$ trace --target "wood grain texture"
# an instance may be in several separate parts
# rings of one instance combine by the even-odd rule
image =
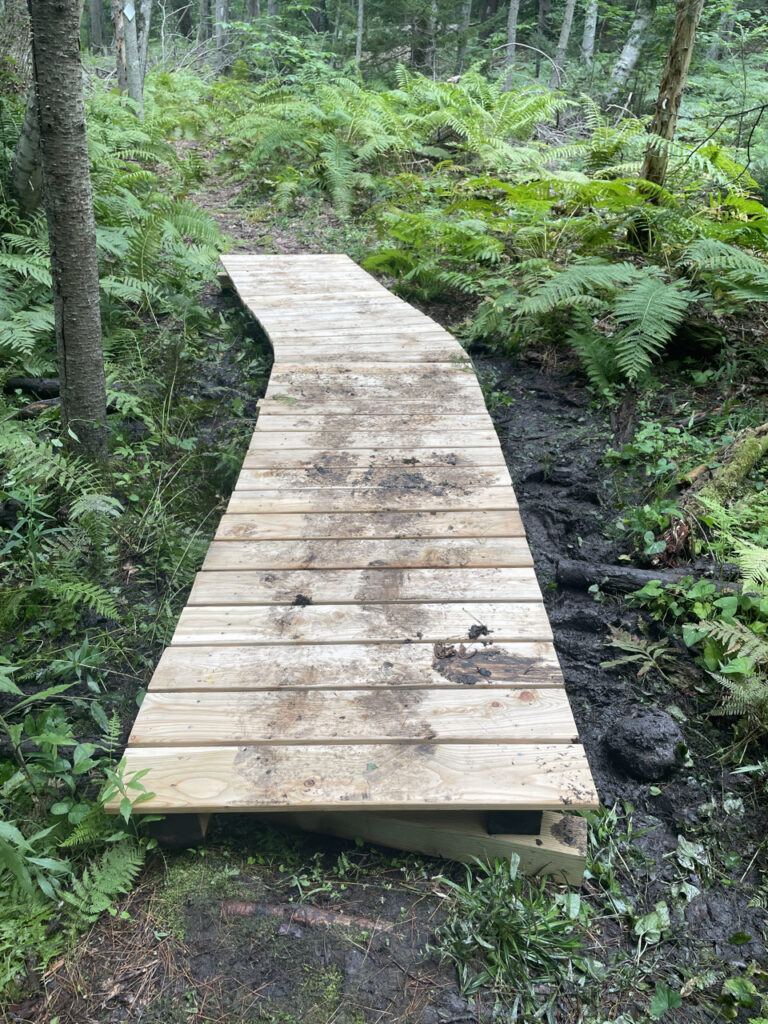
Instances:
[[[360,428],[353,423],[343,428],[322,428],[312,431],[255,431],[249,446],[249,454],[262,451],[282,451],[288,449],[353,450],[357,449],[428,448],[443,450],[491,447],[494,451],[498,450],[498,439],[493,428],[478,430],[430,430],[426,428],[409,432],[397,429]]]
[[[598,801],[582,746],[574,744],[535,745],[406,743],[373,745],[192,747],[176,748],[128,747],[125,776],[148,769],[142,783],[155,795],[140,806],[145,814],[158,809],[202,813],[223,809],[242,811],[279,810],[395,810],[405,807],[424,810],[467,809],[577,809],[594,807]]]
[[[274,541],[214,541],[210,546],[203,565],[203,570],[240,569],[298,569],[371,568],[504,567],[515,568],[532,566],[531,553],[524,538],[491,538],[437,538],[433,539]]]
[[[392,445],[387,448],[349,449],[331,449],[327,447],[313,447],[301,449],[279,449],[267,447],[249,452],[246,456],[249,468],[301,468],[319,470],[367,469],[378,470],[394,467],[411,467],[415,470],[425,467],[465,468],[474,466],[502,468],[506,465],[500,447],[498,443],[480,448],[465,448],[407,447]]]
[[[319,604],[456,602],[538,601],[541,595],[534,571],[530,569],[386,569],[369,569],[238,571],[210,571],[198,573],[187,603],[196,606],[312,603]]]
[[[298,499],[303,490],[316,497],[318,489],[343,492],[339,495],[346,503],[344,507],[349,507],[349,488],[356,490],[356,498],[373,490],[383,499],[386,492],[431,492],[434,497],[454,493],[469,500],[475,489],[481,494],[492,488],[512,489],[507,467],[416,467],[363,468],[352,466],[331,471],[323,466],[298,469],[282,468],[250,469],[247,456],[238,483],[239,488],[251,491],[293,491]],[[493,507],[473,502],[472,507]],[[388,503],[384,500],[377,508],[386,508]]]
[[[284,688],[307,688],[330,689],[373,687],[439,687],[454,690],[469,686],[475,689],[513,687],[562,687],[564,682],[552,643],[470,643],[438,648],[422,641],[409,644],[364,644],[223,646],[210,645],[169,647],[163,654],[150,684],[150,690],[172,691],[203,690],[230,691]]]
[[[578,737],[567,697],[561,689],[521,689],[500,691],[400,689],[396,694],[379,689],[349,690],[282,690],[257,693],[146,693],[141,714],[128,743],[143,746],[308,744],[428,742],[519,743],[574,743]]]
[[[468,602],[464,604],[391,604],[255,606],[186,607],[181,614],[172,642],[188,645],[202,644],[295,643],[353,643],[359,641],[382,641],[456,643],[469,640],[477,628],[485,629],[489,638],[502,641],[551,641],[551,630],[542,602],[530,602],[492,604]]]
[[[291,539],[297,540],[379,538],[522,537],[526,536],[517,510],[430,511],[334,512],[251,512],[238,514],[231,507],[221,521],[215,536],[216,541]]]

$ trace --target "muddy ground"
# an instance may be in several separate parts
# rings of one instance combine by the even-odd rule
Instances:
[[[619,598],[556,586],[557,564],[564,558],[611,565],[621,553],[621,538],[612,527],[626,498],[602,458],[616,431],[631,435],[632,423],[613,424],[594,407],[583,380],[552,360],[511,361],[485,357],[477,361],[515,485],[576,719],[607,813],[617,890],[639,917],[664,900],[672,910],[670,928],[640,956],[633,929],[615,896],[610,900],[596,878],[586,878],[581,894],[593,913],[588,932],[592,955],[610,968],[605,977],[565,991],[550,1019],[561,1022],[646,1021],[653,989],[660,980],[676,991],[687,984],[686,999],[663,1019],[694,1023],[756,1017],[757,1008],[727,1009],[716,1001],[723,981],[765,961],[766,914],[760,887],[765,867],[768,813],[755,797],[749,776],[729,774],[717,756],[730,737],[727,720],[702,717],[699,694],[700,671],[681,649],[669,684],[653,673],[640,682],[632,667],[600,668],[615,653],[604,646],[610,625],[636,630],[638,617]],[[85,1024],[208,1022],[301,1022],[305,1024],[446,1024],[513,1019],[490,995],[472,1003],[461,996],[454,968],[440,962],[428,946],[444,913],[447,889],[440,876],[462,877],[456,866],[338,841],[278,832],[251,817],[218,817],[201,849],[154,856],[140,889],[78,946],[75,958],[50,965],[39,992],[6,1016],[14,1022]],[[645,742],[650,751],[672,742],[676,764],[641,781],[627,772]],[[675,853],[679,834],[707,846],[708,863],[683,866]],[[664,716],[642,716],[629,750],[622,750],[622,720],[641,709],[665,712]],[[235,236],[242,213],[227,217],[224,197],[218,205],[218,220]],[[697,887],[698,895],[679,898],[681,883]],[[271,232],[269,248],[293,251]]]

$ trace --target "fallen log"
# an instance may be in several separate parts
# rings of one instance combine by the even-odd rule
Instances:
[[[556,578],[559,585],[579,590],[588,590],[592,585],[611,593],[630,593],[643,588],[647,584],[656,581],[663,583],[678,583],[685,578],[707,579],[715,585],[716,589],[738,589],[737,584],[728,580],[737,570],[732,566],[709,566],[703,569],[694,567],[683,569],[646,570],[633,567],[590,563],[573,559],[562,559],[557,563]],[[713,578],[712,573],[718,573],[718,578]]]
[[[41,399],[58,397],[60,393],[60,382],[58,378],[14,376],[7,379],[4,386],[4,391],[8,393],[19,390],[30,393]]]
[[[17,415],[22,419],[30,419],[35,418],[50,409],[60,406],[60,398],[48,398],[33,402],[25,406],[18,410]]]

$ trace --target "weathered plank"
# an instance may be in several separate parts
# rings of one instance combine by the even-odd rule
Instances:
[[[458,513],[464,510],[499,510],[516,508],[517,502],[513,491],[507,487],[496,487],[473,490],[444,487],[396,487],[386,488],[344,487],[292,488],[264,490],[251,490],[253,470],[245,469],[241,474],[228,506],[227,514],[282,512],[286,513],[347,511],[352,508],[363,514],[378,510],[382,511],[405,510],[417,514],[453,510]]]
[[[541,595],[534,571],[530,569],[385,569],[368,569],[237,571],[210,571],[198,573],[187,603],[193,606],[280,604],[315,604],[456,602],[538,601]]]
[[[339,491],[339,499],[349,502],[349,490],[353,488],[357,496],[373,490],[383,499],[388,490],[395,491],[395,502],[400,494],[412,490],[417,496],[424,491],[431,492],[433,497],[455,494],[473,503],[468,507],[494,507],[496,500],[494,495],[484,493],[489,490],[512,488],[508,470],[504,467],[476,467],[471,469],[450,467],[417,467],[363,468],[355,467],[329,471],[322,466],[299,469],[249,469],[247,457],[238,482],[240,488],[262,493],[269,490],[281,490],[299,492],[306,490],[311,492],[309,501],[313,500],[317,489]],[[477,488],[482,500],[474,501],[471,492]],[[385,500],[376,507],[383,508],[388,505]],[[330,494],[328,500],[334,500]]]
[[[488,744],[430,744],[408,743],[371,745],[194,747],[169,748],[130,747],[128,774],[148,769],[144,784],[155,796],[141,807],[146,812],[158,806],[167,811],[202,813],[227,808],[234,811],[287,810],[397,810],[405,806],[421,810],[468,809],[575,809],[595,807],[597,798],[582,747],[575,744],[530,745]]]
[[[443,451],[488,447],[498,451],[498,437],[492,428],[470,431],[456,430],[452,431],[423,429],[410,432],[398,429],[360,428],[350,422],[346,427],[287,432],[273,431],[255,431],[249,446],[249,454],[261,451],[282,451],[296,449],[358,450],[362,449],[375,450],[396,447],[412,449],[431,448]]]
[[[372,603],[352,605],[315,605],[186,607],[182,612],[173,639],[176,644],[320,643],[352,643],[361,641],[410,642],[417,640],[442,643],[466,641],[480,635],[501,641],[549,641],[553,635],[542,602],[448,604],[444,603],[402,604]]]
[[[339,744],[418,742],[527,743],[574,743],[578,737],[567,697],[561,689],[510,689],[499,691],[401,689],[395,693],[372,689],[348,690],[283,690],[254,693],[147,693],[129,743],[140,746],[187,746],[268,745],[301,743],[318,745]]]
[[[385,568],[472,567],[528,567],[533,565],[529,548],[524,538],[439,538],[435,539],[356,540],[221,542],[215,541],[211,544],[203,566],[204,570],[227,569],[320,569],[381,567]]]
[[[562,676],[552,643],[470,643],[450,646],[416,642],[411,644],[362,644],[226,646],[172,646],[165,650],[150,685],[152,691],[216,690],[221,692],[247,690],[261,691],[277,688],[307,688],[330,689],[373,687],[438,687],[447,688],[562,687]]]
[[[355,511],[337,512],[271,512],[236,514],[231,508],[221,521],[215,536],[215,540],[252,540],[293,539],[305,541],[315,539],[473,537],[525,537],[524,529],[517,510],[444,511],[364,512]]]
[[[391,411],[386,424],[376,424],[389,430],[401,429],[405,433],[420,429],[455,431],[483,431],[493,427],[487,412],[465,415],[436,415],[432,412],[424,412],[423,407],[411,413]],[[350,415],[321,412],[315,409],[312,413],[291,413],[278,415],[265,411],[262,406],[257,423],[257,430],[285,432],[293,431],[342,430],[350,428]],[[366,423],[360,418],[356,418],[352,426],[358,429],[364,428]],[[359,416],[369,418],[362,403]]]
[[[379,470],[394,467],[444,467],[448,468],[481,466],[504,467],[505,463],[499,445],[480,448],[452,449],[401,447],[392,446],[387,449],[340,449],[316,448],[272,450],[266,449],[251,452],[246,457],[250,468],[318,468],[328,470],[354,469],[358,468]]]

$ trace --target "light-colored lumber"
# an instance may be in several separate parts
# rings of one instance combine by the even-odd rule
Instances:
[[[443,643],[469,641],[478,627],[488,631],[481,634],[498,641],[550,641],[552,636],[546,613],[541,602],[497,603],[457,603],[324,605],[186,607],[182,612],[174,636],[174,642],[187,645],[219,643],[243,644],[254,643],[353,643],[359,641],[423,641]]]
[[[252,491],[253,473],[259,473],[246,468],[242,472],[228,505],[227,514],[296,513],[348,511],[353,507],[359,515],[377,511],[406,510],[414,515],[436,513],[442,510],[478,510],[474,515],[479,515],[483,510],[516,509],[517,500],[511,488],[498,486],[476,490],[439,487],[399,486],[370,488],[360,487],[290,488]]]
[[[429,492],[432,497],[455,494],[468,502],[468,507],[495,507],[497,503],[495,495],[486,493],[497,488],[512,489],[509,474],[506,467],[444,468],[439,467],[399,467],[366,469],[354,467],[329,473],[322,467],[298,469],[243,469],[238,480],[238,487],[264,494],[267,490],[293,492],[288,501],[302,502],[300,492],[310,491],[308,502],[313,502],[318,489],[340,492],[338,496],[349,507],[350,489],[355,490],[355,501],[372,491],[382,499],[376,507],[385,509],[390,502],[384,497],[388,491],[394,492],[395,508],[400,494]],[[475,488],[481,496],[479,501],[471,497]],[[498,498],[509,508],[509,498]],[[331,493],[326,500],[334,500]],[[243,466],[249,467],[247,458]]]
[[[396,694],[380,690],[282,690],[253,693],[147,693],[129,742],[139,746],[240,745],[397,743],[401,742],[544,743],[573,743],[579,738],[567,698],[563,690],[541,689],[492,691],[467,688],[459,690],[400,689]]]
[[[541,835],[488,835],[483,812],[417,812],[368,813],[364,812],[339,812],[321,813],[311,812],[265,815],[264,819],[279,827],[282,822],[306,831],[365,841],[387,847],[416,852],[429,856],[473,863],[478,860],[488,863],[516,855],[520,858],[519,869],[527,875],[549,875],[560,881],[577,887],[581,885],[587,854],[587,823],[583,818],[554,811],[543,811]]]
[[[246,457],[250,468],[311,468],[324,470],[361,468],[379,470],[391,467],[411,467],[415,472],[422,467],[467,467],[478,466],[504,467],[505,463],[499,444],[476,448],[443,448],[431,447],[421,448],[393,446],[376,449],[312,447],[301,449],[258,449],[250,451]]]
[[[187,603],[194,606],[242,605],[310,603],[314,604],[379,603],[469,602],[536,601],[542,598],[533,569],[388,569],[367,569],[238,571],[209,571],[198,573]]]
[[[274,417],[310,413],[316,415],[335,415],[375,421],[379,418],[423,413],[423,401],[415,397],[386,400],[336,396],[318,393],[315,398],[308,398],[302,394],[290,395],[277,393],[275,397],[260,399],[259,406],[261,413]],[[450,398],[437,398],[431,403],[431,415],[444,417],[453,416],[458,417],[469,416],[482,417],[488,414],[480,394],[462,392]]]
[[[480,448],[489,447],[498,449],[498,437],[493,429],[467,431],[459,430],[431,430],[427,428],[408,431],[395,428],[390,429],[358,428],[353,422],[342,428],[337,427],[310,431],[255,431],[250,443],[249,453],[265,450],[318,449],[343,450],[372,449],[387,449],[391,447],[418,448],[433,448],[443,450]]]
[[[533,565],[529,548],[524,538],[438,538],[430,539],[282,541],[215,541],[211,544],[203,566],[203,570],[240,569],[320,569],[382,567],[386,568],[489,567],[528,567]]]
[[[254,540],[293,539],[305,541],[315,539],[478,537],[525,537],[519,513],[515,510],[434,511],[420,512],[410,511],[360,512],[356,511],[336,512],[270,512],[237,514],[231,509],[221,522],[215,536],[215,540]]]
[[[490,418],[486,412],[470,415],[454,415],[438,416],[431,412],[425,412],[422,406],[419,410],[412,413],[391,412],[386,424],[376,424],[388,430],[401,430],[405,432],[427,428],[433,431],[441,430],[456,431],[482,431],[493,427]],[[261,408],[256,429],[267,432],[316,431],[321,429],[338,430],[348,429],[350,425],[350,416],[343,414],[322,413],[315,410],[310,414],[304,413],[289,413],[285,415],[276,415]],[[358,429],[366,425],[362,422],[356,419],[354,424]],[[365,416],[363,404],[360,413]]]
[[[562,676],[552,643],[473,643],[440,646],[420,641],[410,644],[361,644],[226,646],[171,646],[165,650],[150,685],[150,690],[175,691],[200,690],[232,691],[283,688],[308,688],[331,689],[371,687],[437,687],[457,689],[470,685],[473,689],[515,687],[527,688],[562,687]]]
[[[216,812],[224,806],[233,811],[300,810],[398,810],[404,805],[420,810],[469,809],[575,809],[595,807],[597,798],[582,747],[576,744],[531,745],[406,743],[373,745],[188,747],[169,748],[129,747],[124,778],[129,779],[132,773],[149,770],[142,782],[154,796],[140,806],[144,814],[157,808],[194,813]]]

